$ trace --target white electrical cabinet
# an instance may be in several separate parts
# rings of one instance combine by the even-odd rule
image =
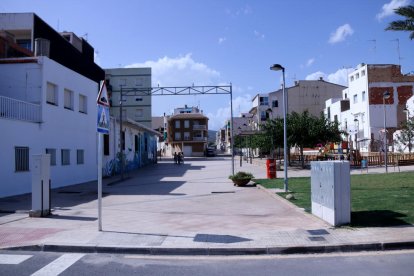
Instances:
[[[350,182],[350,166],[348,161],[316,161],[311,163],[311,191],[312,213],[334,226],[350,223],[351,217],[351,205]]]
[[[50,154],[43,154],[39,155],[32,155],[32,164],[31,168],[32,176],[32,209],[29,213],[31,217],[39,217],[51,214],[50,213],[50,158]]]

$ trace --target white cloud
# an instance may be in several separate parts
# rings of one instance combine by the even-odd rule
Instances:
[[[306,67],[310,67],[315,61],[315,59],[314,58],[310,58],[310,60],[309,58],[306,64]]]
[[[221,44],[227,40],[226,37],[221,37],[218,39],[218,43]]]
[[[338,69],[335,73],[326,74],[320,71],[315,72],[305,77],[306,80],[317,80],[321,77],[325,80],[329,82],[345,86],[348,86],[347,77],[350,69],[344,68],[340,69]]]
[[[125,66],[126,68],[143,67],[152,67],[152,81],[154,87],[158,85],[162,86],[186,86],[194,84],[195,85],[210,85],[218,83],[220,77],[220,73],[204,64],[193,60],[191,53],[189,53],[184,56],[180,56],[175,58],[171,58],[166,56],[155,61],[147,61],[143,63],[136,63]]]
[[[394,10],[402,6],[406,6],[410,4],[411,1],[409,0],[391,0],[390,2],[383,5],[380,13],[377,14],[376,17],[379,21],[380,20],[386,17],[390,16],[394,14]]]
[[[254,30],[254,35],[259,38],[264,39],[265,37],[265,35],[261,33],[256,30]]]
[[[332,33],[329,39],[329,43],[333,44],[344,41],[347,36],[351,36],[354,32],[354,31],[349,24],[344,24],[336,29],[336,31]]]
[[[209,118],[209,129],[213,130],[217,130],[224,126],[226,120],[230,118],[231,115],[230,102],[229,100],[226,107],[221,107],[216,110],[216,112],[211,112],[205,115]],[[233,99],[233,116],[237,117],[242,113],[248,112],[252,106],[252,96],[249,94],[244,94]],[[236,87],[234,90],[238,90]]]

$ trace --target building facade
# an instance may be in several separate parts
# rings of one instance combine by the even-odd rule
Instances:
[[[42,154],[51,154],[51,188],[58,187],[96,180],[97,176],[96,118],[97,114],[96,99],[99,87],[99,81],[104,79],[104,71],[93,62],[93,49],[85,40],[78,38],[76,47],[69,40],[58,33],[33,13],[18,13],[6,14],[2,13],[0,19],[2,48],[0,54],[0,127],[4,133],[0,149],[2,156],[0,160],[0,174],[2,178],[0,186],[0,197],[31,192],[32,164],[33,155]]]
[[[341,98],[342,92],[346,87],[328,82],[324,81],[322,78],[318,80],[302,80],[296,81],[294,86],[286,88],[285,92],[287,95],[287,112],[288,114],[292,112],[302,113],[306,110],[312,115],[319,117],[325,108],[325,101],[332,98]],[[270,118],[282,118],[284,113],[283,108],[283,90],[281,89],[276,91],[269,93],[269,106],[271,109],[271,114]]]
[[[109,97],[110,97],[111,107],[110,111],[111,115],[119,120],[121,112],[121,103],[122,105],[122,114],[123,118],[128,118],[133,120],[150,128],[151,128],[151,116],[152,109],[151,98],[151,68],[116,68],[112,69],[105,69],[106,78]],[[121,92],[122,94],[122,102],[121,99]]]
[[[157,162],[157,142],[160,135],[159,133],[131,119],[125,118],[122,123],[122,135],[120,129],[121,127],[120,121],[112,116],[110,119],[110,134],[104,134],[103,141],[103,176],[109,176],[121,174],[121,163],[124,159],[124,164],[123,168],[124,172],[128,172],[144,166],[150,164]],[[124,158],[121,157],[123,153]],[[122,142],[120,138],[122,136]]]
[[[326,102],[325,114],[331,120],[336,120],[340,123],[340,127],[351,135],[347,138],[352,142],[353,147],[362,151],[382,151],[384,143],[384,134],[385,132],[387,138],[388,150],[392,151],[393,139],[393,133],[400,127],[402,122],[406,120],[406,114],[404,110],[407,106],[408,99],[413,96],[414,79],[414,75],[402,75],[400,65],[384,64],[360,64],[353,72],[348,75],[349,88],[342,91],[342,98]],[[338,108],[339,104],[344,102],[349,102],[349,108],[345,110]],[[389,92],[389,98],[384,98],[384,92]],[[386,132],[383,131],[386,126]]]
[[[183,152],[185,156],[204,156],[207,147],[208,127],[208,118],[201,113],[197,107],[186,107],[182,108],[178,108],[174,110],[174,114],[168,118],[167,131],[168,134],[166,143],[167,149],[167,155],[172,155],[176,152]]]

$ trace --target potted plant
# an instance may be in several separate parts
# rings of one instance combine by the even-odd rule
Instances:
[[[234,186],[244,186],[248,183],[249,183],[252,178],[254,178],[254,176],[250,173],[240,171],[233,175],[231,175],[230,174],[229,179],[233,180]]]

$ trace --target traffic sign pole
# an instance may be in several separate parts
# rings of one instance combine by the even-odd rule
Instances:
[[[102,142],[102,138],[103,134],[99,132],[98,133],[98,230],[102,232]]]

